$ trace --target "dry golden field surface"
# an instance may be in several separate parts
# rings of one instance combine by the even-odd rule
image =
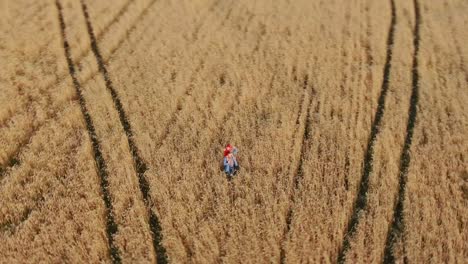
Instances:
[[[0,0],[0,263],[467,263],[468,255],[468,2],[464,0],[155,0]],[[226,142],[236,145],[241,169],[231,180],[219,168]]]

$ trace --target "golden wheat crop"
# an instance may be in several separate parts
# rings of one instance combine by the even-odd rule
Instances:
[[[461,0],[377,0],[293,0],[132,0],[98,1],[82,0],[0,1],[0,263],[337,263],[462,263],[468,259],[468,43],[468,2]],[[231,180],[218,168],[226,142],[238,146],[241,171]]]

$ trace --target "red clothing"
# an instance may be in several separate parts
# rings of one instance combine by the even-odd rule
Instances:
[[[229,143],[224,150],[224,157],[225,157],[229,154],[230,154],[233,148],[232,147]]]
[[[228,154],[229,156],[230,151],[226,149],[224,151],[224,156],[225,158]]]

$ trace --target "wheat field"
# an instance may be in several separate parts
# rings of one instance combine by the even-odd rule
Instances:
[[[468,2],[463,0],[344,0],[125,0],[103,1],[79,0],[0,0],[0,263],[466,263],[468,256],[468,26]],[[231,180],[219,169],[223,148],[229,142],[239,148],[240,172]]]

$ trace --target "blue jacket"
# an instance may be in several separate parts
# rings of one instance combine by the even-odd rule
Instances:
[[[229,166],[229,165],[227,157],[224,157],[224,159],[223,163],[225,167],[228,166]],[[237,161],[235,157],[236,156],[233,156],[234,166],[237,167],[238,165]]]

